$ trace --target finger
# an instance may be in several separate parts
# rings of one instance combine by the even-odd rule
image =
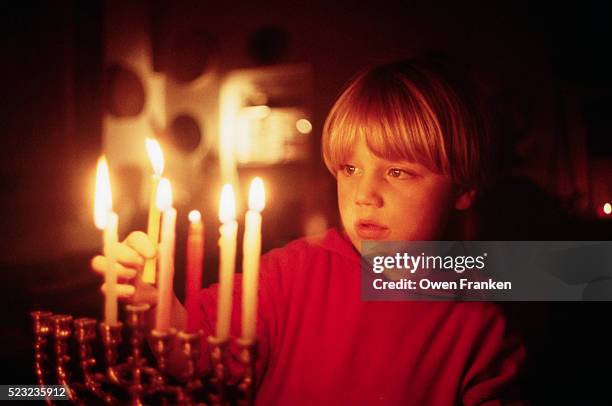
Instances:
[[[114,255],[118,262],[125,266],[130,267],[141,268],[144,264],[145,261],[143,256],[140,255],[138,251],[129,246],[125,243],[120,243],[115,246]]]
[[[130,268],[124,266],[117,262],[116,261],[113,268],[117,273],[118,278],[128,279],[129,280],[134,278],[138,274],[137,270]],[[91,268],[96,272],[102,275],[106,272],[108,266],[108,262],[107,258],[101,255],[98,255],[93,258],[91,262]]]
[[[139,287],[141,288],[136,288],[135,293],[132,298],[131,298],[133,302],[143,303],[147,303],[153,305],[157,303],[157,289],[150,289]]]
[[[153,243],[147,234],[141,231],[137,231],[129,234],[124,243],[128,246],[136,251],[142,256],[146,258],[153,258],[155,255],[155,248]]]
[[[124,299],[129,299],[134,295],[135,291],[135,290],[134,286],[127,284],[117,284],[116,287],[116,292],[118,297]],[[101,289],[102,293],[106,294],[107,286],[106,282],[101,287]]]
[[[91,264],[91,268],[96,272],[102,275],[106,272],[108,265],[108,259],[102,255],[98,255],[92,259]],[[117,272],[117,276],[120,278],[130,279],[134,278],[137,274],[137,270],[130,268],[128,268],[116,262],[115,261],[113,269]]]

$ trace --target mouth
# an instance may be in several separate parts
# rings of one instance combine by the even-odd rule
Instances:
[[[385,226],[369,220],[360,220],[355,223],[355,229],[357,234],[361,239],[366,240],[374,240],[383,239],[388,236],[390,232],[389,228]]]

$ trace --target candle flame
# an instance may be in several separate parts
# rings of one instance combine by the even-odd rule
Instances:
[[[249,209],[254,210],[260,212],[264,209],[265,205],[265,194],[264,185],[262,179],[256,176],[251,183],[249,194]]]
[[[612,205],[608,202],[606,202],[603,206],[603,210],[606,215],[610,215],[612,212]]]
[[[163,172],[164,166],[164,159],[162,151],[160,145],[158,141],[152,138],[146,138],[145,142],[148,155],[155,174],[160,176]]]
[[[235,220],[236,214],[236,206],[234,192],[232,186],[229,184],[225,184],[222,189],[219,211],[219,218],[222,223],[227,223]]]
[[[192,223],[196,223],[201,221],[201,215],[199,211],[197,210],[193,210],[189,212],[188,217],[189,221]]]
[[[94,205],[94,220],[97,228],[103,230],[107,225],[108,219],[108,215],[112,210],[112,195],[110,181],[109,170],[106,158],[103,156],[98,159],[96,173],[96,181]]]
[[[156,204],[158,208],[162,211],[169,210],[172,206],[173,201],[172,194],[172,190],[170,182],[167,178],[162,178],[159,183],[158,186],[156,198]]]

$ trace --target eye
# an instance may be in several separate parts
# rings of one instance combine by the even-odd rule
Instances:
[[[354,175],[356,171],[356,167],[352,165],[348,165],[344,164],[346,165],[341,165],[340,169],[345,175],[350,176]]]
[[[405,179],[410,178],[416,176],[414,173],[398,168],[390,168],[387,173],[389,177],[400,179]]]

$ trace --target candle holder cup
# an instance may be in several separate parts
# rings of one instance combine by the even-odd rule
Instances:
[[[172,329],[147,331],[146,316],[150,308],[148,304],[127,304],[125,324],[121,322],[111,325],[89,318],[81,318],[73,320],[71,316],[42,311],[31,312],[34,335],[34,366],[38,384],[42,387],[49,385],[64,385],[70,401],[75,404],[128,404],[136,405],[159,404],[194,405],[248,405],[253,403],[253,374],[256,355],[254,341],[237,340],[241,361],[246,367],[237,388],[228,382],[227,369],[227,359],[230,340],[221,341],[212,336],[205,338],[203,332],[177,332]],[[203,339],[207,340],[212,368],[211,374],[203,374],[198,369]],[[176,359],[181,366],[181,371],[173,371],[171,366]],[[54,404],[52,400],[46,399],[48,405]],[[147,340],[150,348],[150,355],[146,347]],[[98,354],[102,362],[95,359]]]

